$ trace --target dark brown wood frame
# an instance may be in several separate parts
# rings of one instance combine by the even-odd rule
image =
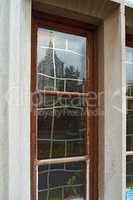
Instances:
[[[98,71],[96,68],[97,53],[96,52],[96,27],[80,22],[73,20],[68,19],[61,17],[55,16],[34,11],[32,19],[32,34],[31,57],[31,101],[32,105],[31,114],[31,200],[36,200],[36,174],[37,154],[36,150],[37,148],[36,139],[37,135],[36,130],[36,109],[32,102],[33,101],[37,101],[35,97],[37,92],[36,89],[36,71],[37,49],[37,28],[40,27],[50,28],[54,30],[78,35],[87,37],[89,40],[89,47],[87,47],[87,64],[87,70],[89,67],[89,76],[86,83],[88,91],[89,90],[97,92],[97,77]],[[91,133],[87,134],[87,151],[89,155],[90,163],[90,189],[89,187],[90,195],[90,200],[98,200],[98,138],[97,121],[98,123],[97,114],[97,100],[96,105],[94,112],[96,111],[96,115],[87,118],[87,126],[92,130]],[[85,92],[83,94],[77,93],[76,97],[77,96],[86,96]],[[59,94],[52,94],[57,96]],[[89,64],[88,62],[89,57]],[[68,94],[63,94],[66,95]],[[89,145],[88,143],[89,140]]]
[[[131,47],[133,48],[133,35],[129,34],[127,34],[126,37],[126,46]]]

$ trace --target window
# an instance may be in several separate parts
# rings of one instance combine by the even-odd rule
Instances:
[[[126,0],[126,3],[133,4],[133,0]]]
[[[32,28],[32,64],[31,91],[32,99],[31,126],[31,180],[32,200],[68,200],[72,199],[79,200],[97,199],[97,133],[95,112],[97,105],[96,99],[94,100],[93,96],[96,91],[96,73],[93,60],[94,60],[94,33],[87,28],[83,28],[83,25],[72,25],[64,19],[63,21],[58,19],[46,17],[42,18],[34,17]]]
[[[127,78],[127,136],[126,134],[127,140],[126,140],[127,142],[127,172],[126,176],[127,184],[126,182],[127,189],[133,189],[133,37],[129,36],[128,35],[127,39],[126,56],[126,60]]]

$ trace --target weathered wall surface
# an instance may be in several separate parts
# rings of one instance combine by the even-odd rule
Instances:
[[[104,95],[104,104],[105,110],[104,117],[105,115],[104,126],[104,186],[105,184],[104,191],[104,200],[110,199],[116,200],[121,199],[125,200],[125,194],[126,172],[125,168],[126,158],[126,96],[125,98],[126,90],[126,79],[125,56],[125,26],[124,7],[123,5],[113,12],[109,17],[105,19],[104,24]]]
[[[9,60],[9,48],[8,50],[9,42],[9,36],[8,38],[9,30],[9,9],[8,0],[5,0],[4,2],[1,0],[0,3],[0,50],[0,199],[7,200],[8,198],[8,151],[8,106],[7,102],[5,98],[8,90],[9,70],[9,64],[8,66]]]
[[[9,100],[8,119],[8,142],[9,152],[8,156],[9,178],[8,183],[9,191],[9,200],[30,200],[30,81],[31,77],[30,73],[31,65],[31,7],[31,0],[10,0],[10,4],[9,31],[9,65],[9,95],[8,102]]]
[[[30,198],[30,69],[31,67],[30,62],[31,58],[30,54],[31,48],[30,44],[31,38],[31,0],[0,0],[0,67],[0,200],[29,200]]]
[[[117,3],[109,1],[110,0],[92,0],[94,1],[88,0],[83,0],[85,1],[79,0],[57,0],[33,0],[33,6],[36,2],[36,5],[40,3],[40,7],[44,5],[45,5],[44,10],[46,13],[47,11],[47,5],[52,6],[54,6],[58,8],[65,9],[72,12],[76,12],[85,15],[95,17],[98,19],[103,19],[117,7],[118,5]],[[46,11],[45,9],[46,7]],[[56,10],[55,11],[56,13]]]

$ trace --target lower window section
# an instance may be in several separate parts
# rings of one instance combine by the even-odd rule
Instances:
[[[85,200],[86,182],[86,162],[72,162],[74,163],[60,164],[56,164],[41,166],[39,166],[38,171],[38,200]]]
[[[86,143],[85,139],[86,135],[86,112],[85,99],[80,97],[58,97],[44,96],[40,95],[39,98],[40,98],[39,102],[42,102],[45,104],[39,103],[40,107],[38,109],[37,115],[38,121],[38,158],[39,160],[44,159],[59,158],[63,157],[82,156],[86,154]]]
[[[127,156],[127,188],[129,188],[133,189],[133,156]]]

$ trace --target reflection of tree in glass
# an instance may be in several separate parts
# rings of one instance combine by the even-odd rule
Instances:
[[[76,175],[74,175],[68,179],[67,185],[71,186],[69,189],[70,194],[73,195],[77,195],[77,190],[75,186],[73,186],[77,184],[77,179]]]
[[[131,184],[131,185],[126,188],[133,190],[133,184]]]
[[[80,197],[81,190],[80,192],[80,189],[82,188],[76,187],[77,184],[81,184],[81,174],[79,173],[75,173],[70,177],[69,178],[67,182],[67,185],[70,186],[66,188],[65,191],[65,195],[63,195],[67,198],[66,199],[76,198]]]
[[[79,79],[80,75],[80,73],[77,68],[76,70],[75,67],[71,65],[69,67],[67,66],[65,70],[65,78],[78,79]],[[67,80],[67,82],[66,87],[67,91],[80,91],[81,89],[81,82],[76,81],[72,80]]]
[[[78,79],[80,75],[80,73],[77,68],[76,70],[75,67],[71,65],[69,67],[67,66],[65,70],[65,77],[67,78]]]
[[[74,66],[70,65],[71,66],[67,66],[65,69],[65,76],[62,76],[62,78],[73,79],[78,79],[80,77],[80,73],[77,69],[76,70]],[[66,89],[68,91],[76,91],[78,90],[79,92],[80,88],[79,88],[80,86],[78,81],[67,80]],[[62,91],[64,90],[64,84],[65,84],[63,80],[57,80],[56,85],[57,83],[57,90]]]

